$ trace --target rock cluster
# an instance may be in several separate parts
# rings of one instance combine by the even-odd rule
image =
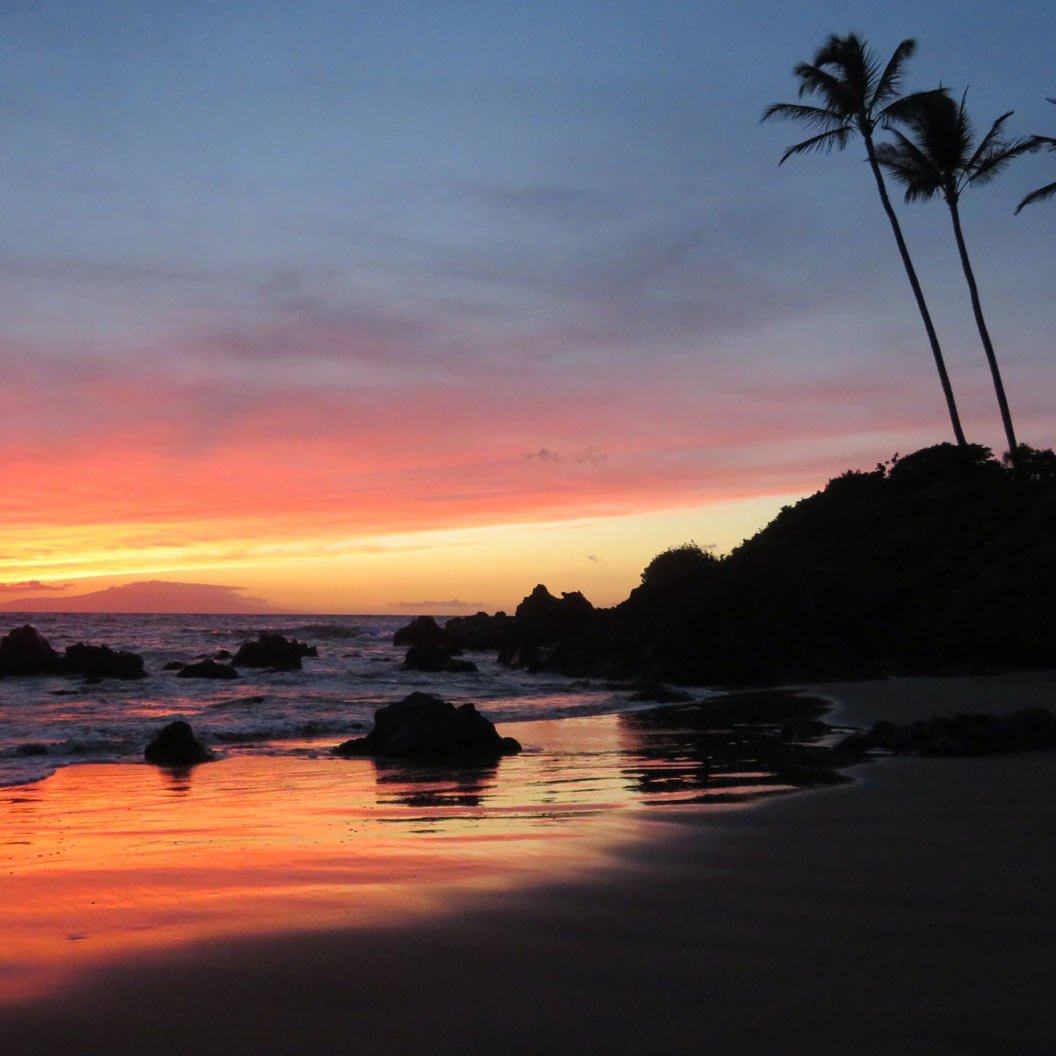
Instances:
[[[29,676],[61,674],[97,678],[135,679],[145,675],[142,657],[130,652],[113,650],[107,646],[78,643],[70,646],[60,655],[34,627],[25,625],[9,632],[0,642],[0,675]]]
[[[877,722],[869,731],[852,734],[839,743],[838,748],[846,752],[864,753],[877,750],[900,754],[916,754],[930,756],[968,756],[1049,749],[1056,748],[1056,715],[1044,708],[1029,708],[1004,718],[988,714],[966,714],[934,717],[903,725],[887,722]]]

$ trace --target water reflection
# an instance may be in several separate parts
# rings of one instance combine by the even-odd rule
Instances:
[[[185,796],[191,792],[191,780],[194,766],[173,766],[171,767],[159,767],[158,769],[164,783],[170,793],[179,796]]]
[[[488,791],[494,787],[498,770],[498,763],[462,766],[452,769],[430,764],[400,764],[390,761],[372,760],[379,789],[379,803],[409,806],[413,808],[479,808],[485,803]]]
[[[757,797],[840,780],[826,758],[825,749],[814,744],[829,728],[817,719],[828,707],[825,701],[787,690],[734,693],[702,702],[674,705],[620,715],[624,775],[647,805],[743,802]]]

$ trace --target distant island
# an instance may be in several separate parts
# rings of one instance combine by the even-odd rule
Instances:
[[[513,666],[583,677],[627,678],[690,684],[759,684],[795,680],[848,679],[910,673],[961,673],[1056,665],[1056,544],[1056,454],[1020,445],[1015,466],[997,461],[985,446],[941,444],[880,464],[870,471],[847,471],[817,493],[783,509],[771,523],[721,559],[690,542],[656,555],[627,599],[611,609],[597,609],[577,591],[556,598],[540,584],[513,613],[452,618],[428,644],[433,649],[497,648],[501,659]],[[430,633],[415,634],[411,627],[396,644],[430,637]]]
[[[0,603],[0,611],[13,612],[107,613],[192,613],[196,614],[267,613],[279,611],[262,599],[246,595],[240,587],[152,580],[132,583],[77,595],[57,596],[51,592],[45,597],[24,597]]]

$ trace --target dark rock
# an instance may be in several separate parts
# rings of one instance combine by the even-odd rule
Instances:
[[[233,664],[257,668],[268,668],[276,670],[302,670],[302,657],[317,656],[316,648],[276,633],[262,632],[256,641],[243,643],[235,655]]]
[[[493,759],[520,751],[520,744],[514,739],[501,737],[491,722],[478,713],[471,702],[457,707],[432,694],[412,693],[401,701],[382,707],[375,712],[375,726],[366,737],[344,742],[333,750],[339,755],[438,760],[446,759],[459,762]]]
[[[213,654],[213,659],[220,660],[230,660],[232,657],[232,653],[227,649],[219,649]]]
[[[458,648],[472,650],[496,650],[508,647],[516,639],[516,619],[500,611],[491,616],[484,612],[479,612],[472,616],[451,618],[444,624],[444,630],[451,643]]]
[[[0,675],[42,675],[59,673],[61,665],[61,657],[35,628],[29,625],[24,625],[9,632],[0,642]]]
[[[188,766],[212,760],[213,755],[196,736],[189,724],[181,720],[176,720],[165,726],[153,740],[145,747],[144,757],[147,762],[163,766]]]
[[[108,678],[127,679],[136,679],[146,676],[142,656],[126,651],[115,651],[104,645],[97,646],[78,643],[66,648],[62,661],[61,673],[79,675],[94,679]]]
[[[34,742],[19,744],[13,750],[14,755],[20,757],[30,757],[48,755],[48,747],[42,743]]]
[[[212,660],[205,660],[198,663],[187,665],[179,670],[176,677],[185,678],[212,679],[231,679],[239,677],[238,672],[230,665],[222,664]]]
[[[176,661],[171,661],[165,664],[162,669],[164,671],[179,671],[185,668],[188,665],[182,661],[174,660]]]
[[[1056,748],[1056,715],[1045,709],[1034,708],[1022,710],[1009,717],[1000,717],[988,714],[963,714],[951,716],[939,716],[903,725],[878,721],[868,733],[857,733],[843,739],[837,747],[842,750],[864,752],[875,750],[887,751],[896,754],[913,754],[933,756],[971,756],[1011,752],[1042,750]]]
[[[460,651],[448,646],[432,646],[423,645],[410,647],[407,652],[402,669],[436,673],[470,673],[479,671],[477,665],[473,662],[456,658]]]
[[[560,600],[553,595],[540,583],[519,605],[515,613],[518,639],[536,644],[554,641],[580,630],[589,623],[595,611],[594,606],[579,592],[563,592]]]
[[[438,625],[432,616],[418,616],[408,624],[396,631],[393,637],[393,645],[397,647],[423,646],[440,647],[450,644],[450,639],[445,630]]]

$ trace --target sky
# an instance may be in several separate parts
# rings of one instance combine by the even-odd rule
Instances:
[[[918,40],[904,88],[964,88],[979,130],[1010,108],[1013,132],[1056,135],[1055,5],[1042,1],[994,5],[695,0],[363,0],[180,0],[6,0],[0,7],[0,518],[0,598],[63,597],[136,581],[198,583],[304,612],[399,612],[510,608],[539,581],[611,605],[625,596],[656,552],[691,540],[724,553],[833,475],[953,437],[929,348],[861,150],[777,161],[807,131],[759,117],[767,103],[796,99],[793,69],[831,33],[859,32],[885,58],[905,36]],[[965,192],[962,220],[1020,440],[1041,448],[1055,445],[1056,203],[1012,211],[1024,194],[1056,177],[1051,153],[1023,159],[990,186]],[[1000,419],[943,203],[903,205],[892,191],[929,301],[969,439],[1003,451]]]

